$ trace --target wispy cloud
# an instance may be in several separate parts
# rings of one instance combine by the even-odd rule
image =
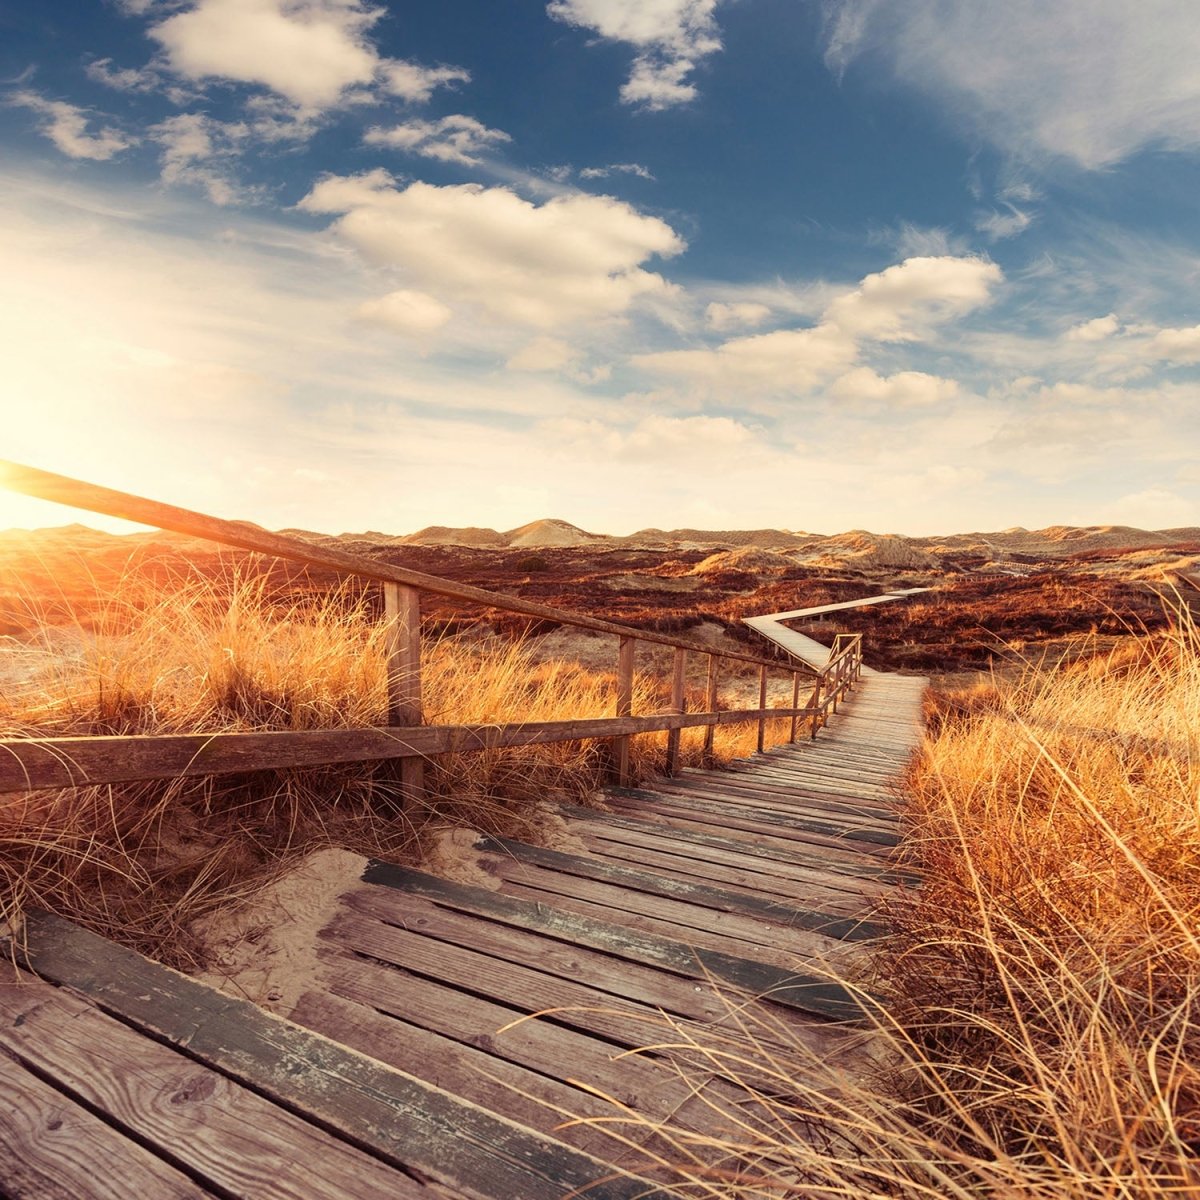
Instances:
[[[462,114],[453,114],[434,121],[414,119],[389,128],[373,127],[367,130],[363,138],[364,144],[402,150],[440,161],[471,165],[477,164],[484,153],[511,140],[510,135],[501,130],[490,128],[473,118]]]
[[[1148,0],[1133,6],[1125,0],[1010,0],[1003,4],[982,4],[966,0],[826,0],[826,56],[833,69],[844,72],[858,57],[885,64],[899,81],[936,99],[947,113],[967,121],[972,131],[1019,157],[1062,156],[1090,169],[1113,164],[1148,146],[1190,150],[1200,145],[1200,23],[1190,5],[1171,0]]]
[[[39,129],[62,153],[72,158],[105,162],[136,143],[137,139],[110,125],[104,125],[93,133],[89,128],[94,121],[87,109],[62,101],[51,100],[31,90],[22,90],[9,95],[8,104],[29,109],[39,116]]]

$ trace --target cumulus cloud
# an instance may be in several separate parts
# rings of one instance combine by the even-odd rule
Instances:
[[[432,296],[421,292],[401,289],[392,292],[380,298],[366,301],[357,308],[356,315],[361,321],[409,336],[424,337],[436,332],[449,322],[453,314],[451,309]]]
[[[14,93],[9,99],[10,104],[29,109],[39,115],[38,129],[64,154],[73,158],[100,161],[108,160],[136,143],[136,139],[128,136],[112,126],[106,126],[95,132],[89,132],[90,116],[87,110],[66,102],[49,100],[35,92],[25,90]]]
[[[384,12],[360,0],[197,0],[150,27],[149,36],[161,46],[167,64],[177,74],[195,81],[213,79],[264,86],[304,110],[319,111],[332,107],[354,93],[377,85],[409,101],[425,101],[435,88],[467,80],[470,74],[458,67],[433,67],[382,58],[367,34]]]
[[[555,197],[538,206],[503,187],[486,188],[475,184],[440,187],[417,181],[401,189],[384,170],[353,177],[331,176],[318,183],[299,205],[305,212],[341,214],[332,228],[371,262],[398,270],[411,284],[446,299],[464,301],[481,308],[499,321],[548,329],[575,321],[621,315],[640,297],[667,294],[671,288],[661,276],[641,268],[647,258],[679,254],[686,244],[666,223],[613,198],[578,194]]]
[[[1151,356],[1182,364],[1200,363],[1200,324],[1189,328],[1165,328],[1158,331],[1150,341],[1148,350]]]
[[[724,331],[735,328],[760,324],[771,314],[771,310],[767,305],[755,302],[712,302],[705,309],[705,322],[716,331]]]
[[[901,82],[929,94],[945,111],[964,117],[975,131],[1021,157],[1034,153],[1068,157],[1087,169],[1110,165],[1149,145],[1188,150],[1200,146],[1200,26],[1191,7],[1176,0],[1146,0],[1135,6],[1124,0],[1013,0],[1001,5],[959,0],[826,0],[827,61],[840,72],[859,56],[887,66]]]
[[[1106,339],[1117,333],[1120,328],[1120,323],[1115,314],[1110,313],[1078,324],[1070,328],[1064,336],[1068,341],[1094,342]]]
[[[915,371],[901,371],[885,378],[866,366],[855,369],[838,378],[830,388],[830,395],[837,399],[852,402],[878,404],[896,408],[926,407],[957,398],[960,388],[956,381]]]
[[[501,130],[489,128],[474,118],[456,113],[434,121],[412,120],[390,128],[373,127],[367,130],[363,139],[366,144],[399,149],[441,161],[472,165],[478,163],[480,154],[511,140],[510,136]]]
[[[621,101],[656,111],[690,101],[697,94],[695,86],[686,80],[700,60],[722,49],[714,14],[719,0],[551,0],[546,9],[550,16],[571,25],[592,30],[605,40],[622,42],[634,46],[636,54],[629,79],[621,90]]]
[[[1152,530],[1193,526],[1200,522],[1200,507],[1176,493],[1163,488],[1154,487],[1123,496],[1106,509],[1100,518],[1110,523],[1128,525]]]
[[[859,337],[887,341],[914,341],[925,336],[929,327],[958,318],[987,303],[993,290],[1003,279],[1003,273],[995,263],[975,257],[940,256],[911,258],[866,277],[857,289],[834,300],[826,311],[826,318],[848,333]]]
[[[733,338],[714,348],[671,351],[635,356],[633,363],[653,371],[710,383],[714,387],[741,387],[793,393],[811,390],[846,372],[857,361],[862,341],[915,341],[930,336],[933,327],[964,315],[987,302],[1003,275],[995,264],[973,257],[915,257],[864,278],[857,288],[833,298],[814,327]],[[921,387],[910,378],[906,395],[915,396]],[[903,383],[892,386],[894,396],[905,392]],[[730,314],[718,307],[718,320],[725,320]]]

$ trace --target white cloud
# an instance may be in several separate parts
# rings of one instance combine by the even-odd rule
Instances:
[[[118,91],[133,92],[143,92],[152,91],[160,85],[161,80],[157,72],[149,68],[114,68],[111,58],[103,58],[88,63],[86,67],[86,75],[94,81]]]
[[[1158,331],[1150,341],[1148,351],[1152,356],[1180,364],[1200,363],[1200,324],[1189,328],[1165,328]]]
[[[713,330],[722,331],[745,326],[752,326],[760,324],[771,314],[771,310],[767,305],[755,302],[712,302],[705,309],[705,321]]]
[[[506,365],[510,370],[527,371],[558,371],[573,364],[579,357],[578,352],[563,340],[547,336],[541,336],[530,341],[508,359]]]
[[[638,297],[667,294],[671,288],[661,276],[641,269],[650,256],[671,256],[685,249],[683,240],[665,223],[613,198],[579,194],[556,197],[539,206],[505,188],[468,185],[439,187],[417,181],[400,190],[385,171],[355,177],[330,177],[318,183],[299,205],[308,212],[342,214],[333,229],[373,263],[399,270],[410,283],[439,296],[476,305],[499,321],[548,329],[575,321],[622,315]]]
[[[641,164],[635,163],[613,163],[602,167],[590,167],[581,169],[579,173],[581,179],[595,179],[606,178],[616,174],[628,174],[652,181],[656,178],[648,168]]]
[[[406,61],[382,59],[367,33],[385,11],[362,0],[197,0],[151,27],[148,34],[159,44],[172,71],[194,81],[214,79],[264,86],[307,112],[323,110],[378,84],[390,93],[413,102],[425,101],[435,88],[469,80],[469,73],[458,67],[426,67]]]
[[[603,39],[631,44],[637,52],[629,79],[620,91],[623,102],[659,110],[690,101],[696,94],[696,87],[685,80],[700,60],[722,49],[714,14],[719,0],[551,0],[546,9],[550,16],[571,25],[595,31]]]
[[[407,61],[393,60],[382,64],[381,71],[386,90],[410,103],[426,103],[436,89],[470,81],[470,73],[463,68],[442,66],[428,67]]]
[[[428,294],[409,290],[397,290],[377,299],[366,301],[357,308],[356,315],[362,321],[410,336],[426,336],[435,332],[448,323],[453,314],[450,308]]]
[[[715,389],[743,387],[771,392],[800,393],[812,390],[845,371],[858,360],[860,341],[916,341],[930,336],[933,327],[963,316],[986,302],[1003,276],[997,265],[978,258],[930,257],[912,258],[864,278],[857,289],[833,297],[815,326],[797,330],[783,330],[731,339],[716,348],[669,351],[634,356],[633,363],[647,369],[705,382]],[[718,307],[718,320],[729,315]]]
[[[1175,0],[1147,0],[1135,5],[1125,0],[1010,0],[1003,4],[983,4],[968,0],[837,0],[827,0],[827,61],[841,72],[859,55],[886,63],[900,81],[930,95],[947,112],[965,119],[978,133],[1020,156],[1036,153],[1065,156],[1090,169],[1112,164],[1149,145],[1190,150],[1200,145],[1200,25],[1192,6]]]
[[[1016,236],[1023,232],[1033,223],[1034,217],[1029,211],[1018,208],[1015,204],[1005,203],[1006,211],[980,212],[975,219],[975,228],[994,241]]]
[[[926,407],[955,399],[960,392],[957,381],[914,371],[903,371],[884,378],[865,365],[850,371],[836,380],[829,389],[829,394],[836,399],[850,402],[880,404],[896,408]]]
[[[632,360],[635,365],[651,371],[705,383],[717,390],[743,388],[770,391],[802,392],[811,390],[848,367],[858,355],[855,341],[833,324],[825,323],[812,328],[792,331],[783,330],[729,340],[715,349],[680,350],[637,355]]]
[[[86,110],[66,102],[49,100],[31,90],[13,93],[8,102],[13,105],[27,108],[40,115],[39,129],[62,153],[72,158],[104,161],[135,144],[137,140],[109,125],[94,133],[87,132],[91,117]]]
[[[1070,328],[1064,336],[1068,341],[1094,342],[1106,339],[1117,333],[1120,328],[1120,323],[1115,314],[1111,313],[1078,324]]]
[[[249,193],[234,180],[224,160],[237,152],[249,132],[244,124],[226,124],[197,113],[176,115],[161,122],[149,129],[149,136],[163,147],[161,177],[167,185],[190,185],[200,187],[215,205],[224,206],[249,197]]]
[[[864,278],[858,289],[835,300],[826,311],[826,318],[848,333],[861,337],[889,341],[909,341],[922,339],[930,325],[940,324],[964,315],[989,302],[993,288],[1003,280],[1003,274],[996,264],[980,258],[940,256],[912,258]]]
[[[373,127],[367,130],[363,139],[366,144],[400,149],[438,160],[469,165],[478,163],[480,154],[511,140],[510,136],[501,130],[489,128],[474,118],[459,114],[447,116],[436,121],[412,120],[390,128]]]

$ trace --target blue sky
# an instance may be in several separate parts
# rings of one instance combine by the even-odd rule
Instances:
[[[1189,0],[1012,0],[1003,6],[963,0],[466,0],[371,4],[361,0],[49,0],[0,15],[0,285],[6,392],[3,456],[272,527],[405,532],[432,523],[514,526],[547,515],[616,534],[651,525],[929,533],[1057,524],[1200,525],[1200,23]],[[59,523],[63,510],[0,499],[0,525]]]

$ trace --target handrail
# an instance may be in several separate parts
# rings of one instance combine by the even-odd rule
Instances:
[[[796,741],[799,718],[806,718],[813,738],[862,673],[861,635],[839,635],[827,664],[820,670],[798,659],[784,663],[542,605],[268,532],[248,523],[224,520],[5,460],[0,460],[0,486],[44,499],[382,583],[388,629],[388,727],[378,728],[200,734],[0,739],[0,793],[357,761],[399,759],[402,790],[411,799],[423,789],[423,760],[435,754],[588,738],[612,738],[618,782],[629,783],[629,738],[637,732],[668,732],[666,774],[676,773],[681,729],[705,726],[704,760],[711,764],[715,726],[757,720],[759,751],[763,750],[767,720],[791,718],[791,741]],[[619,636],[616,713],[615,717],[488,725],[424,725],[421,688],[420,591]],[[668,712],[635,716],[631,712],[636,642],[670,645],[676,651]],[[719,710],[717,662],[722,658],[759,667],[759,704],[755,709]],[[707,655],[709,667],[705,712],[687,713],[685,699],[686,653]],[[793,677],[792,707],[767,707],[767,672],[782,669]],[[816,681],[805,705],[799,703],[801,675]]]
[[[225,520],[0,458],[0,485],[6,489],[70,506],[309,565],[323,567],[345,575],[415,587],[429,593],[582,628],[704,653],[712,653],[712,648],[696,640],[651,631],[563,610],[341,551],[313,545],[296,537],[265,531],[247,522]],[[759,666],[779,667],[779,663],[736,651],[721,651],[722,657]],[[819,672],[806,663],[796,668],[816,676]]]

